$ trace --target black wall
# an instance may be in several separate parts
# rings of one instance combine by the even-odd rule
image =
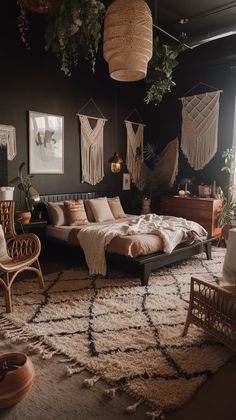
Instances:
[[[143,100],[146,87],[144,82],[128,83],[118,83],[109,78],[107,65],[102,58],[101,50],[96,70],[96,74],[92,76],[89,64],[83,63],[74,70],[72,78],[67,78],[60,70],[56,57],[44,51],[43,44],[43,32],[46,17],[35,14],[30,17],[31,51],[27,51],[19,40],[16,20],[17,10],[15,0],[10,0],[2,6],[0,18],[0,123],[12,125],[16,127],[18,153],[15,159],[8,163],[8,176],[9,180],[15,177],[20,163],[24,161],[28,163],[28,110],[64,115],[64,137],[65,168],[64,175],[34,175],[33,184],[41,194],[83,191],[112,191],[119,193],[122,187],[122,174],[115,175],[110,172],[108,160],[116,150],[125,160],[126,146],[126,137],[124,119],[134,108],[138,109],[147,125],[145,132],[145,140],[157,144],[160,152],[171,139],[181,135],[181,102],[177,99],[198,82],[202,81],[223,90],[220,101],[219,142],[217,154],[203,171],[193,171],[180,151],[179,177],[194,177],[197,182],[210,182],[215,178],[218,184],[226,182],[220,170],[223,164],[221,156],[223,150],[232,145],[232,140],[236,83],[236,73],[231,67],[236,64],[235,53],[236,45],[235,36],[202,46],[190,52],[181,53],[179,57],[180,63],[175,72],[176,86],[171,94],[167,95],[159,106],[146,105]],[[95,187],[80,182],[80,161],[79,128],[75,114],[89,99],[93,98],[108,120],[105,126],[104,139],[105,179]],[[85,109],[84,113],[98,115],[96,109],[92,106]]]

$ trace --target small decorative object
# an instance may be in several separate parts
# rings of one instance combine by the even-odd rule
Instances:
[[[178,196],[184,197],[186,194],[187,193],[183,190],[179,190],[178,194],[180,195]]]
[[[17,403],[26,396],[26,395],[30,390],[34,382],[35,374],[34,367],[32,362],[28,356],[22,353],[6,353],[1,355],[0,356],[0,408],[6,408],[11,406]]]
[[[198,196],[202,198],[208,198],[210,197],[212,193],[212,189],[210,185],[206,185],[202,184],[198,186]]]
[[[0,128],[0,145],[7,146],[7,156],[8,160],[13,160],[15,157],[17,153],[16,144],[16,130],[14,126],[8,125],[2,125],[1,123]]]
[[[130,174],[128,173],[123,173],[123,185],[122,189],[125,190],[130,190],[131,186],[131,181]]]
[[[208,92],[192,96],[186,96],[181,98],[182,102],[182,131],[181,148],[191,167],[196,170],[201,170],[208,164],[217,151],[218,135],[219,102],[220,95],[220,91]]]
[[[116,80],[127,82],[140,80],[146,77],[148,61],[151,59],[153,50],[153,41],[152,14],[146,2],[142,0],[114,0],[108,8],[105,16],[104,29],[104,59],[108,62],[110,77]]]
[[[178,185],[178,189],[180,194],[178,195],[185,196],[189,196],[191,195],[192,187],[193,187],[192,180],[189,178],[181,178]],[[180,193],[180,191],[184,191],[184,195],[182,192]]]
[[[156,106],[162,101],[163,97],[166,93],[170,92],[172,87],[176,85],[173,80],[173,70],[178,64],[176,59],[180,51],[175,50],[169,46],[160,43],[158,36],[154,39],[153,54],[152,58],[149,62],[147,76],[145,81],[150,85],[151,85],[144,99],[147,104],[151,103]]]
[[[122,160],[117,152],[115,152],[113,156],[109,159],[109,163],[111,164],[111,172],[115,173],[119,173],[121,169],[121,165],[123,162],[123,160]]]
[[[0,187],[0,201],[11,200],[13,200],[14,187],[10,187],[6,186],[8,187]]]
[[[29,113],[29,174],[64,174],[64,116],[55,115],[31,111]]]

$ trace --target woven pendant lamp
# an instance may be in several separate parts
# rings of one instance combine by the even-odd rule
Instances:
[[[140,80],[146,78],[147,69],[147,65],[152,56],[153,46],[152,14],[146,2],[142,0],[114,0],[107,10],[105,18],[104,29],[104,57],[109,65],[109,71],[111,78],[119,81],[123,81],[127,82]]]
[[[49,12],[52,7],[53,0],[18,0],[18,2],[20,5],[22,7],[27,10],[31,12],[46,14],[49,13]]]

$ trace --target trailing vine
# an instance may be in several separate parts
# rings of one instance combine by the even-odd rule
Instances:
[[[179,53],[179,51],[174,50],[170,47],[161,43],[160,42],[158,36],[154,40],[153,52],[153,56],[149,63],[148,67],[148,71],[146,79],[146,82],[151,85],[144,99],[147,104],[152,103],[156,105],[160,103],[166,93],[171,91],[171,88],[176,85],[173,80],[173,69],[179,64],[176,60]]]
[[[47,29],[45,34],[46,46],[46,50],[50,50],[58,56],[61,62],[61,69],[67,76],[71,76],[72,67],[78,65],[80,57],[80,53],[83,58],[91,61],[92,70],[94,71],[99,43],[101,36],[101,29],[105,11],[105,6],[100,0],[62,0],[53,14],[49,15]]]

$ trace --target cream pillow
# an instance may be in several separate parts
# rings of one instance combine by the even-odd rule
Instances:
[[[47,205],[48,212],[50,221],[53,226],[61,226],[66,225],[66,218],[64,206],[64,203],[58,202],[56,203],[52,202],[48,202]]]
[[[95,220],[92,210],[90,206],[90,199],[85,199],[84,202],[84,204],[87,216],[89,222],[95,222]]]
[[[10,258],[7,252],[7,249],[5,237],[3,230],[2,225],[0,225],[0,262],[5,263],[3,262],[8,262],[12,260],[11,256]]]
[[[112,213],[115,219],[123,218],[126,217],[126,214],[125,214],[121,204],[120,202],[120,198],[117,196],[115,197],[109,198],[107,199]]]
[[[92,211],[96,222],[101,222],[115,219],[113,215],[109,206],[108,201],[106,197],[102,197],[104,198],[94,199],[90,199],[90,207]]]
[[[83,200],[79,200],[77,201],[65,201],[64,203],[68,224],[71,226],[75,226],[84,225],[89,223],[87,217],[84,206]]]

